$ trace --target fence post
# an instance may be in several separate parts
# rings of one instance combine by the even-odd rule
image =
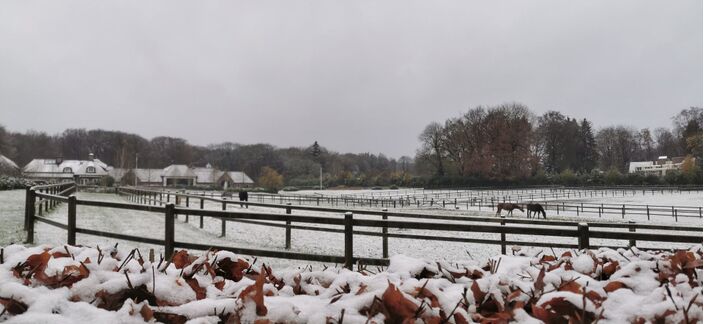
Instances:
[[[30,193],[31,187],[29,187],[27,188],[26,189],[25,206],[24,225],[24,230],[27,230],[28,227],[30,208],[29,209],[30,203]]]
[[[623,204],[622,207],[622,219],[626,218],[625,217],[625,204]]]
[[[385,223],[382,229],[382,256],[383,258],[387,258],[389,257],[388,252],[388,227]],[[387,209],[383,209],[382,212],[382,219],[384,220],[388,220]]]
[[[189,208],[189,196],[186,196],[186,208]],[[185,222],[188,223],[189,221],[189,216],[187,213],[185,216]]]
[[[290,217],[287,217],[286,221],[285,236],[285,248],[290,250],[291,246],[291,222]],[[291,202],[287,203],[286,212],[287,215],[291,215]]]
[[[174,221],[175,211],[174,213],[175,205],[172,203],[166,203],[165,214],[165,238],[164,242],[165,246],[165,259],[169,259],[172,257],[174,250]]]
[[[36,193],[34,189],[30,189],[29,202],[29,208],[27,226],[27,238],[26,242],[31,244],[34,243],[34,222],[36,203]]]
[[[501,235],[500,233],[501,239],[501,254],[505,255],[506,253],[506,236],[505,232],[502,231]],[[505,220],[506,216],[505,215],[501,215],[501,220],[500,224],[503,226],[505,226]]]
[[[203,222],[204,216],[202,215],[200,215],[200,219],[199,226],[202,230],[203,227]],[[202,197],[200,200],[200,208],[201,210],[204,209],[204,201]]]
[[[225,237],[226,235],[226,222],[225,218],[221,218],[221,237]],[[225,198],[223,198],[222,205],[222,210],[225,211],[226,209],[226,205]]]
[[[587,223],[579,223],[578,226],[578,247],[580,250],[589,248],[589,227]]]
[[[39,197],[40,198],[36,199],[36,195],[35,196],[35,200],[38,200],[38,208],[37,215],[42,216],[43,216],[43,208],[44,204],[43,202],[43,198]],[[39,190],[40,194],[42,191],[40,188]],[[36,192],[34,193],[36,194]]]
[[[635,222],[631,220],[631,221],[627,222],[629,223],[629,232],[636,232]],[[636,241],[635,239],[631,239],[630,241],[629,239],[629,247],[635,247],[636,245]]]
[[[345,255],[344,253],[345,263],[344,267],[351,270],[354,262],[353,257],[353,214],[350,212],[346,212],[344,222],[345,230],[344,228],[345,234],[345,243],[344,247]]]
[[[76,245],[76,199],[75,195],[68,196],[68,210],[67,229],[68,237],[67,241],[68,245]]]

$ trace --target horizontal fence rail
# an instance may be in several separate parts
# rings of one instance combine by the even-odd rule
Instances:
[[[330,197],[311,195],[273,195],[257,194],[252,196],[256,201],[264,203],[290,203],[300,205],[321,205],[386,208],[402,208],[406,207],[417,208],[426,207],[464,209],[468,210],[472,208],[494,210],[498,203],[512,202],[520,204],[533,203],[540,203],[546,211],[558,215],[562,213],[591,214],[600,216],[607,215],[617,215],[623,218],[627,216],[641,216],[648,219],[667,217],[672,218],[677,222],[681,218],[702,218],[703,214],[702,207],[690,206],[631,204],[576,202],[564,202],[539,199],[535,197],[522,196],[514,197],[510,196],[472,197],[467,198],[419,197],[408,197],[386,198],[382,197],[366,198],[344,197]],[[575,196],[571,198],[589,198],[590,196]]]
[[[162,194],[166,202],[179,199],[181,203],[185,201],[188,207],[189,200],[194,200],[205,201],[228,205],[238,205],[275,208],[287,210],[315,211],[341,214],[349,211],[355,214],[372,215],[389,217],[461,221],[505,223],[510,224],[552,225],[557,226],[577,226],[578,222],[574,221],[512,218],[442,215],[391,211],[385,209],[370,209],[327,207],[304,205],[282,204],[251,202],[238,201],[185,193],[153,191],[126,187],[121,187],[117,191],[127,195],[129,200],[136,202],[145,203],[151,202],[161,203],[160,199],[140,198],[140,196],[150,196]],[[595,227],[630,228],[656,230],[697,231],[701,231],[703,227],[691,226],[682,226],[605,222],[593,222],[585,220],[590,226]]]
[[[430,215],[373,210],[308,206],[299,206],[236,201],[200,195],[148,190],[129,187],[118,188],[117,193],[127,196],[127,203],[86,200],[79,200],[72,194],[77,186],[72,183],[51,186],[33,187],[27,190],[26,221],[29,244],[34,240],[34,221],[38,221],[67,230],[67,244],[75,244],[78,233],[164,246],[165,258],[171,258],[175,248],[184,248],[205,250],[213,248],[256,256],[325,262],[342,263],[350,269],[355,263],[375,265],[388,265],[388,239],[392,238],[474,243],[501,245],[502,253],[506,254],[506,246],[511,245],[584,249],[597,246],[590,244],[590,239],[629,240],[628,246],[635,246],[638,241],[645,242],[702,243],[701,227],[695,227],[624,223],[574,222],[565,221],[514,219],[491,217],[471,217],[447,215]],[[222,236],[226,235],[226,222],[239,222],[285,229],[285,250],[291,249],[291,229],[340,233],[344,234],[344,255],[328,255],[201,244],[178,241],[175,235],[175,220],[179,215],[200,217],[200,228],[203,228],[203,217],[219,219],[222,225]],[[76,227],[76,209],[78,205],[160,213],[164,215],[164,239],[155,239]],[[353,255],[354,235],[382,237],[382,258],[357,257]],[[399,230],[406,229],[446,232],[483,233],[499,234],[501,239],[489,239],[398,233],[390,233],[389,229]],[[67,225],[48,219],[37,212],[42,204],[55,205],[61,203],[68,203]],[[506,239],[506,234],[545,237],[562,237],[576,239],[573,243],[527,242]],[[228,210],[228,205],[272,207],[284,209],[286,214],[249,211],[244,208]],[[315,211],[332,216],[292,215],[293,210]],[[222,210],[204,209],[206,201],[220,205]],[[639,230],[667,230],[672,232],[667,234],[635,232]],[[381,216],[377,219],[357,218],[353,215]],[[447,223],[447,221],[464,221],[468,223]],[[610,229],[611,231],[594,230],[589,228]],[[389,220],[390,216],[401,220]]]

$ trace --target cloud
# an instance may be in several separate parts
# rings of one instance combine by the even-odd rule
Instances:
[[[517,101],[527,104],[536,114],[555,109],[577,118],[588,118],[600,126],[626,124],[641,127],[669,126],[669,117],[689,106],[702,104],[702,1],[592,1],[576,2],[554,1],[262,1],[247,2],[211,1],[200,3],[181,1],[3,1],[0,6],[0,111],[1,122],[11,130],[35,129],[56,132],[75,127],[114,129],[138,133],[148,137],[163,135],[183,137],[196,144],[230,141],[244,143],[268,142],[280,146],[306,146],[316,140],[326,147],[340,151],[384,153],[391,156],[412,155],[417,147],[417,135],[427,123],[453,117],[472,106]]]

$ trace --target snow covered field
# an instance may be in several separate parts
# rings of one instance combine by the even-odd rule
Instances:
[[[220,221],[205,217],[203,229],[198,228],[198,217],[191,217],[189,223],[184,223],[185,217],[180,215],[176,225],[176,241],[284,251],[284,229],[258,225],[227,222],[227,237],[220,238]],[[164,237],[164,214],[83,206],[78,206],[77,227],[160,239]],[[404,254],[409,256],[456,262],[478,262],[500,253],[500,247],[496,245],[389,238],[389,255]],[[291,251],[321,254],[344,255],[344,239],[343,234],[293,229]],[[3,227],[3,231],[13,234],[14,238],[5,239],[5,244],[23,240],[22,221],[24,193],[20,191],[0,192],[0,197],[6,201],[3,213],[15,228]],[[91,235],[77,234],[77,243],[92,246],[113,246],[116,242],[121,247],[129,248],[154,249],[158,255],[164,247],[152,245],[104,238]],[[355,235],[354,254],[358,257],[381,257],[381,237]],[[43,223],[37,223],[35,237],[36,243],[64,244],[66,240],[66,231]],[[498,239],[500,234],[488,233],[439,232],[419,230],[399,230],[389,229],[389,233],[414,234],[434,236]],[[492,216],[494,211],[425,209],[415,210],[404,208],[404,211],[463,216]],[[576,244],[576,238],[542,237],[509,234],[506,239],[526,242],[541,241]],[[301,267],[311,264],[319,268],[323,265],[305,261],[274,259],[263,259],[262,261],[280,268]],[[112,194],[104,194],[79,192],[78,199],[125,202],[125,198]],[[66,223],[66,205],[60,205],[56,210],[45,217]],[[592,240],[592,244],[615,245],[627,245],[625,240]],[[283,214],[284,210],[277,208],[253,207],[249,210]],[[322,215],[318,212],[294,210],[294,215]],[[663,247],[658,242],[640,242],[638,246],[653,247]],[[206,202],[206,209],[220,210],[221,205],[214,202]],[[578,220],[582,217],[560,215],[560,219]],[[537,252],[554,253],[551,249],[524,249]],[[688,244],[669,244],[668,247],[689,248]],[[447,223],[472,223],[470,218],[465,221],[443,221]],[[359,218],[378,219],[378,216],[354,215]],[[229,205],[227,209],[240,210],[239,205]],[[335,213],[325,213],[329,217],[343,217]],[[555,253],[563,253],[564,249],[554,249]],[[380,230],[359,228],[359,230],[379,231]],[[619,217],[612,221],[622,221]]]
[[[413,206],[397,209],[401,210],[419,212],[443,211],[442,200],[447,201],[444,210],[454,210],[478,212],[487,216],[495,214],[495,210],[491,211],[488,201],[493,197],[497,203],[505,198],[509,201],[529,201],[528,196],[533,192],[536,201],[544,201],[539,197],[541,190],[472,190],[462,191],[407,189],[398,190],[312,190],[283,193],[287,195],[345,197],[388,199],[394,199],[411,197],[411,201],[415,203],[414,198],[421,201],[420,208]],[[557,203],[576,206],[581,203],[590,204],[614,204],[637,205],[643,208],[647,205],[652,206],[666,206],[687,207],[691,210],[704,206],[704,199],[701,191],[679,191],[605,190],[567,190],[555,194],[562,195],[557,198],[548,197],[544,200],[550,204]],[[626,213],[626,217],[622,218],[620,213],[606,214],[599,215],[594,208],[590,212],[577,214],[575,209],[561,210],[559,215],[553,210],[548,210],[548,219],[567,219],[571,220],[582,219],[606,221],[611,220],[645,222],[659,224],[702,225],[702,218],[696,217],[679,217],[675,223],[674,217],[661,215],[653,216],[649,222],[643,210],[642,215]],[[486,205],[480,208],[467,203],[469,197],[483,198],[487,200]],[[550,195],[550,190],[542,190],[545,195]],[[430,206],[430,199],[434,199],[434,204]],[[458,202],[457,206],[454,205],[455,198]]]
[[[0,245],[5,245],[18,242],[21,243],[26,237],[25,231],[23,230],[24,216],[24,210],[25,190],[8,190],[6,191],[0,191]]]
[[[618,322],[693,323],[702,321],[702,248],[675,253],[642,252],[636,249],[624,250],[599,249],[565,253],[557,257],[542,255],[497,256],[484,261],[480,266],[455,262],[437,262],[400,255],[392,257],[388,269],[378,272],[371,270],[352,271],[335,267],[322,270],[304,269],[280,270],[276,268],[251,265],[252,260],[225,251],[191,254],[186,251],[178,251],[171,262],[144,260],[142,252],[106,247],[102,249],[61,245],[29,247],[14,245],[4,247],[4,261],[0,266],[0,320],[15,323],[141,323],[149,322],[190,323],[457,323],[481,322],[562,323]]]

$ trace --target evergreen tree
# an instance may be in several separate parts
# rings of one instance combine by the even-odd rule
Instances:
[[[578,167],[576,169],[581,172],[590,172],[597,166],[598,156],[595,137],[592,128],[591,123],[586,118],[581,121],[579,127],[579,131],[576,154]]]

